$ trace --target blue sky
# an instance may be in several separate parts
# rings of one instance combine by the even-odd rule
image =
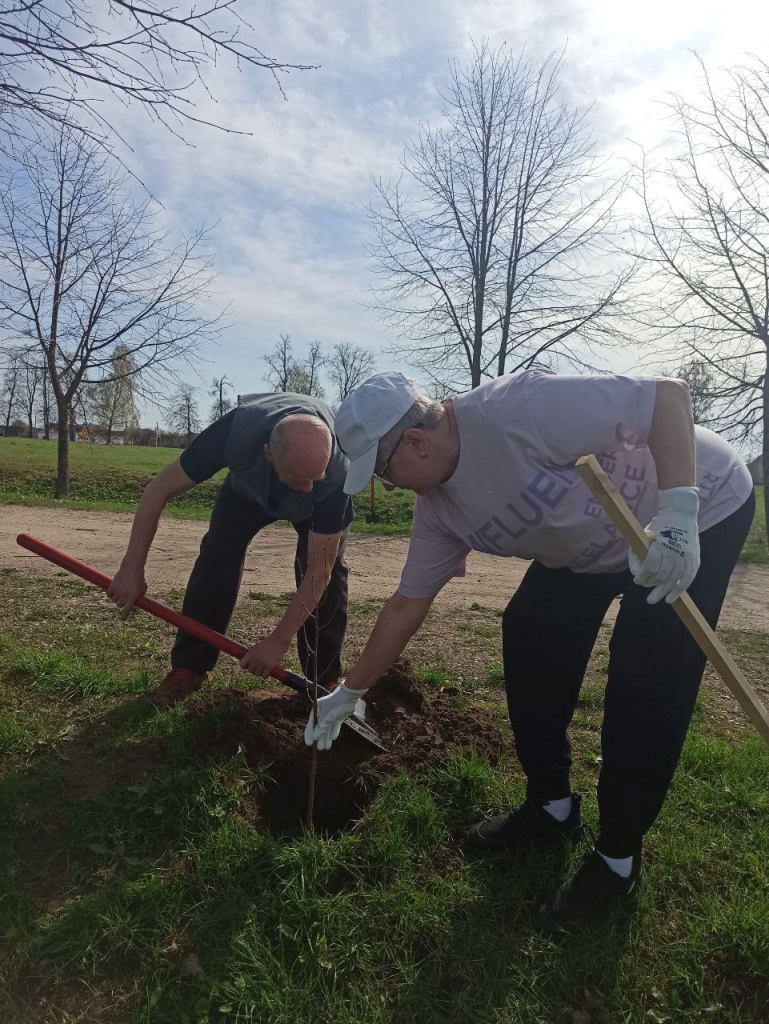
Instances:
[[[220,303],[231,303],[230,326],[218,347],[205,350],[199,378],[189,376],[199,387],[225,372],[243,393],[263,389],[264,355],[282,333],[289,333],[299,354],[316,337],[327,347],[348,340],[374,351],[380,370],[394,364],[383,352],[391,336],[367,307],[374,276],[365,246],[372,240],[364,205],[374,197],[370,176],[395,176],[404,141],[416,134],[420,121],[434,121],[441,115],[439,89],[448,79],[448,57],[466,60],[474,37],[543,57],[565,46],[564,85],[574,103],[594,103],[593,121],[602,149],[619,159],[630,154],[631,141],[650,147],[667,143],[662,105],[666,91],[693,92],[700,71],[690,51],[695,48],[709,66],[736,63],[749,51],[764,52],[769,39],[769,5],[757,0],[647,0],[642,4],[618,4],[609,0],[347,0],[240,1],[238,7],[253,24],[261,49],[283,61],[318,64],[318,69],[284,76],[285,100],[267,72],[240,73],[223,65],[208,79],[215,100],[200,96],[200,115],[253,134],[227,135],[202,127],[186,126],[184,143],[136,111],[116,107],[113,121],[133,147],[124,160],[163,203],[162,218],[173,231],[210,225]],[[147,406],[141,419],[151,422],[158,412]]]

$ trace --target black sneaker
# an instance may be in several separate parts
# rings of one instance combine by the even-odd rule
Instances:
[[[539,843],[578,838],[582,830],[580,807],[581,795],[573,794],[570,815],[563,821],[559,821],[545,809],[543,804],[528,798],[508,813],[484,820],[471,827],[468,834],[468,842],[476,850],[489,852],[505,850],[526,842]]]
[[[594,847],[573,875],[560,885],[538,910],[537,919],[539,926],[550,933],[578,931],[606,920],[613,915],[633,910],[643,879],[640,855],[635,856],[631,875],[625,879],[612,870]]]

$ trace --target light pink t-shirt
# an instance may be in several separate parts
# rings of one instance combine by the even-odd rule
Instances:
[[[537,560],[549,568],[566,567],[585,574],[626,570],[628,547],[575,468],[576,458],[593,453],[642,524],[647,525],[657,513],[657,481],[654,461],[646,444],[654,409],[657,382],[650,377],[556,375],[544,370],[529,370],[490,381],[452,400],[460,437],[460,460],[451,479],[416,499],[410,545],[398,592],[410,598],[433,596],[454,576],[462,575],[469,550]],[[696,427],[696,477],[700,495],[699,530],[707,529],[724,519],[748,498],[753,485],[745,463],[727,442],[706,428]]]

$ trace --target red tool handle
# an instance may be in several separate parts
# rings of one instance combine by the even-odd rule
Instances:
[[[205,625],[150,598],[143,596],[136,601],[136,606],[198,638],[224,652],[240,660],[246,652],[247,648]],[[27,534],[19,534],[16,539],[19,545],[106,591],[112,581],[111,577]],[[270,671],[270,676],[302,694],[313,697],[316,691],[319,696],[326,696],[331,691],[319,684],[312,684],[304,677],[277,664]],[[345,720],[344,724],[381,750],[386,750],[373,729],[359,713],[354,713]]]
[[[215,630],[147,596],[142,596],[136,600],[136,606],[200,639],[239,660],[245,655],[248,649]],[[16,539],[19,545],[106,591],[112,581],[112,578],[71,556],[27,534],[19,534]],[[270,672],[271,677],[306,694],[309,683],[305,678],[277,664]],[[325,695],[329,691],[319,685],[318,694]]]

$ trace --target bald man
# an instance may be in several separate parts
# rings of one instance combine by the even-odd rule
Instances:
[[[298,534],[295,563],[297,591],[273,632],[250,649],[240,663],[248,671],[265,676],[282,661],[295,634],[304,675],[331,688],[341,674],[341,652],[347,621],[348,590],[344,548],[353,514],[352,501],[342,490],[349,464],[333,437],[333,411],[322,401],[306,395],[283,393],[248,396],[249,400],[205,429],[176,460],[162,470],[146,487],[138,505],[126,554],[107,592],[125,620],[138,598],[146,592],[145,565],[163,508],[171,500],[227,467],[229,471],[215,501],[209,526],[186,589],[183,613],[221,632],[225,632],[237,599],[248,544],[264,526],[277,520],[289,520]],[[170,670],[151,696],[157,706],[171,706],[202,686],[217,661],[218,650],[180,630],[172,651]],[[315,629],[309,617],[318,619],[319,633],[316,652]]]

